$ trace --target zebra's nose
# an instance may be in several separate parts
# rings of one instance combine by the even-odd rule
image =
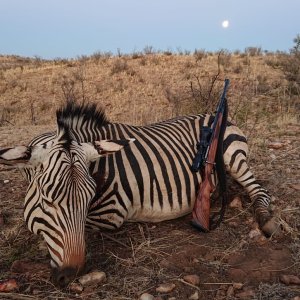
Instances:
[[[59,269],[54,269],[52,272],[52,278],[55,284],[62,288],[67,286],[68,284],[74,280],[78,273],[78,269],[77,268],[69,267],[65,267],[67,268]]]

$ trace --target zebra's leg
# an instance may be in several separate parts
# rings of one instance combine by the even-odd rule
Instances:
[[[236,138],[238,133],[239,137],[243,137],[242,132],[238,132],[232,133],[228,132],[225,135],[225,141],[228,140],[225,144],[224,162],[226,166],[226,169],[235,180],[245,188],[249,195],[253,204],[254,212],[255,217],[262,231],[268,236],[272,235],[278,228],[278,223],[271,213],[270,206],[271,197],[268,191],[258,183],[250,169],[247,162],[248,146],[245,138]],[[235,130],[233,131],[239,130],[233,125],[230,131]]]

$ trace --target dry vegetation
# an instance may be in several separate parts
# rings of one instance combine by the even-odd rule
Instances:
[[[109,280],[101,287],[84,290],[80,296],[68,290],[57,290],[49,280],[49,271],[45,265],[48,261],[48,254],[40,238],[29,233],[22,220],[22,202],[26,189],[26,184],[17,171],[0,168],[0,279],[15,278],[19,281],[19,291],[0,296],[4,299],[136,299],[145,291],[163,299],[187,299],[197,290],[200,299],[291,299],[300,294],[299,285],[283,285],[279,279],[283,273],[299,276],[300,252],[299,232],[300,226],[299,196],[300,182],[299,148],[300,60],[296,47],[292,53],[263,53],[260,48],[249,48],[244,52],[231,53],[224,51],[216,54],[198,50],[193,53],[155,52],[152,47],[146,47],[143,53],[113,56],[109,53],[100,53],[72,60],[59,59],[48,61],[37,58],[27,58],[12,56],[0,56],[0,147],[26,143],[37,134],[55,128],[55,109],[70,97],[84,102],[93,101],[104,107],[110,120],[140,125],[162,120],[181,114],[213,110],[225,77],[230,78],[229,107],[231,120],[239,125],[249,137],[251,150],[250,163],[259,179],[274,196],[274,206],[283,228],[282,234],[267,240],[261,236],[248,236],[255,226],[251,213],[249,200],[245,193],[232,183],[230,191],[231,198],[238,195],[243,201],[243,210],[228,209],[225,222],[216,230],[208,234],[197,233],[189,224],[189,217],[158,224],[126,224],[119,232],[88,233],[88,268],[106,271]],[[11,264],[21,259],[41,263],[42,267],[19,274]],[[176,288],[168,294],[160,294],[154,290],[160,283],[175,283]],[[199,274],[201,285],[194,286],[186,284],[182,278],[188,274]],[[282,143],[280,149],[268,148],[271,142]],[[243,283],[241,289],[233,289],[233,283]]]

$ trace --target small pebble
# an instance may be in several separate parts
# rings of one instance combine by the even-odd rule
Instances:
[[[230,202],[229,207],[232,208],[242,209],[242,202],[240,197],[236,197]]]
[[[233,283],[233,288],[239,290],[243,287],[243,283]]]
[[[10,180],[5,180],[3,181],[5,185],[6,184],[10,182]]]
[[[84,286],[93,285],[97,284],[97,285],[105,281],[106,279],[106,274],[103,272],[96,271],[86,274],[79,278],[78,282]]]
[[[174,283],[165,283],[167,284],[162,284],[156,288],[156,291],[162,293],[168,293],[174,290],[176,286]]]
[[[6,280],[0,281],[0,292],[7,293],[11,292],[18,289],[19,287],[16,280],[14,279],[8,279]]]
[[[82,293],[83,289],[83,286],[80,284],[72,282],[69,286],[69,289],[73,292],[78,294]]]
[[[196,286],[199,285],[200,281],[200,277],[198,275],[194,274],[192,275],[187,275],[182,278],[186,281],[186,282]]]
[[[285,145],[285,143],[279,142],[270,142],[268,146],[269,148],[274,149],[279,149],[284,147]]]
[[[294,275],[281,275],[280,277],[280,281],[285,284],[288,285],[292,284],[296,285],[300,285],[300,278]]]
[[[250,231],[249,234],[249,238],[252,239],[257,238],[261,236],[261,231],[258,229],[254,229]]]
[[[198,300],[199,299],[199,295],[198,291],[196,291],[188,298],[191,300]]]
[[[140,296],[139,300],[154,300],[155,299],[154,296],[148,293],[144,293]]]

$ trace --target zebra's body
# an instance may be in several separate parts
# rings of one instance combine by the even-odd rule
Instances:
[[[84,231],[86,226],[94,228],[118,228],[126,221],[145,221],[156,222],[176,218],[186,214],[192,210],[201,181],[200,173],[191,172],[191,168],[202,126],[206,125],[210,126],[214,118],[210,114],[186,116],[146,126],[134,126],[107,122],[103,111],[97,111],[95,105],[78,106],[69,102],[66,107],[57,112],[57,132],[43,134],[33,139],[27,147],[24,146],[0,150],[0,162],[23,166],[23,173],[29,182],[25,200],[24,217],[29,229],[35,233],[41,233],[46,241],[51,257],[51,263],[55,270],[58,284],[64,285],[74,278],[77,272],[83,268],[85,257]],[[272,217],[268,210],[270,199],[268,192],[256,181],[247,163],[248,148],[246,138],[236,126],[228,123],[225,131],[223,147],[226,171],[247,190],[254,205],[255,214],[261,227]]]
[[[97,191],[90,204],[87,219],[87,226],[114,229],[120,227],[124,221],[135,221],[156,222],[176,218],[187,214],[192,210],[199,186],[202,180],[199,172],[191,172],[191,164],[196,152],[196,145],[199,139],[200,127],[208,125],[212,125],[213,115],[207,114],[194,115],[180,117],[147,126],[134,126],[116,123],[109,123],[92,134],[88,135],[83,131],[75,137],[82,142],[89,142],[95,140],[111,139],[116,140],[130,138],[135,138],[135,143],[112,156],[102,157],[90,165],[90,171],[97,184]],[[247,140],[238,127],[228,123],[224,138],[224,161],[226,168],[230,175],[246,188],[252,200],[256,199],[256,206],[268,208],[270,198],[267,191],[258,184],[248,166],[246,159],[248,152]],[[40,144],[47,147],[52,143],[57,133],[51,132],[40,135],[30,142],[30,146]]]

